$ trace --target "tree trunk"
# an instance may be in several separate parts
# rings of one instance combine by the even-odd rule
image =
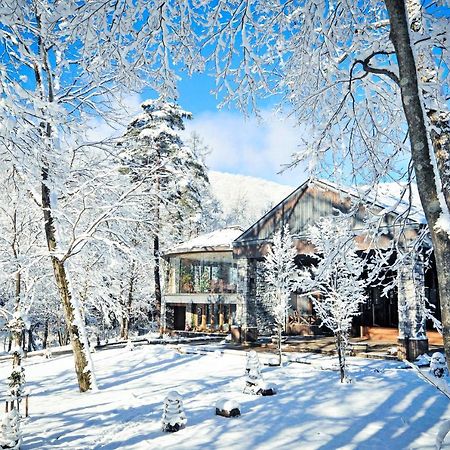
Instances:
[[[42,168],[42,201],[45,223],[45,232],[49,251],[51,255],[51,260],[56,283],[62,303],[67,327],[74,356],[76,373],[80,391],[83,392],[96,387],[96,382],[93,370],[93,365],[90,356],[89,348],[83,322],[80,311],[74,306],[69,285],[65,264],[56,257],[53,254],[57,248],[55,231],[51,206],[50,195],[50,191],[47,185],[48,176],[48,172],[47,168]]]
[[[28,340],[27,345],[27,352],[31,352],[33,349],[33,343],[32,328],[30,327],[27,331],[27,336]]]
[[[282,324],[278,324],[278,343],[278,351],[279,361],[278,365],[281,366],[282,364],[282,334],[283,326]]]
[[[128,340],[128,335],[129,335],[128,331],[129,329],[128,321],[128,317],[124,316],[123,316],[121,321],[120,338],[120,339],[124,340]]]
[[[336,346],[338,354],[339,365],[340,375],[340,382],[343,384],[346,378],[346,369],[345,350],[344,341],[341,332],[338,332],[335,337],[336,337]]]
[[[57,286],[62,300],[65,317],[75,360],[75,370],[77,375],[80,391],[84,392],[95,387],[95,380],[90,359],[89,346],[85,335],[81,329],[84,328],[81,317],[72,304],[71,294],[64,265],[56,258],[52,256],[52,262]]]
[[[129,340],[129,331],[131,319],[130,320],[131,314],[131,309],[133,301],[134,284],[135,276],[134,274],[135,270],[135,263],[133,260],[130,270],[131,274],[129,283],[127,301],[125,307],[125,311],[122,318],[121,327],[121,331],[120,336],[122,339]]]
[[[154,267],[154,283],[155,305],[155,309],[154,316],[156,319],[159,328],[161,328],[161,308],[162,296],[161,287],[160,264],[160,243],[158,233],[154,234],[153,245]]]
[[[436,262],[440,298],[445,352],[447,359],[447,363],[450,368],[450,238],[446,232],[435,228],[437,221],[443,212],[442,205],[438,195],[437,181],[441,182],[447,192],[443,192],[444,199],[448,199],[448,187],[438,172],[442,155],[435,154],[438,166],[435,170],[431,157],[431,150],[429,140],[433,137],[428,135],[425,117],[421,100],[417,77],[417,66],[411,46],[409,31],[409,25],[404,2],[400,0],[385,0],[389,15],[391,29],[390,38],[394,45],[398,62],[400,79],[400,85],[403,107],[408,125],[412,157],[419,193],[431,235]],[[433,139],[436,152],[441,144],[435,135]],[[440,181],[434,178],[440,176]]]
[[[43,349],[46,349],[47,347],[49,331],[49,321],[50,320],[46,319],[44,325],[43,345]]]
[[[72,299],[64,261],[55,256],[57,249],[57,241],[51,201],[49,169],[44,152],[42,159],[43,163],[41,170],[41,205],[43,210],[45,234],[54,274],[55,280],[63,306],[65,318],[75,359],[75,368],[78,380],[80,391],[83,392],[95,387],[97,387],[84,326],[79,308]],[[37,89],[41,94],[41,101],[50,105],[54,103],[54,89],[47,44],[43,38],[41,19],[40,14],[36,13],[37,42],[40,58],[34,65],[34,73]],[[47,145],[47,151],[51,154],[51,145],[53,134],[51,123],[45,120],[46,110],[42,109],[43,120],[40,124],[40,131],[43,146]]]

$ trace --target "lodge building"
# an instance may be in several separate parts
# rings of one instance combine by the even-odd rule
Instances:
[[[393,195],[375,195],[321,180],[309,179],[245,231],[235,226],[197,237],[172,249],[165,254],[168,270],[162,312],[165,328],[177,330],[211,330],[228,332],[233,326],[243,330],[245,338],[250,339],[256,335],[271,333],[273,321],[262,300],[264,289],[262,270],[263,259],[271,243],[274,232],[288,223],[297,251],[296,263],[300,268],[313,264],[312,256],[315,250],[307,238],[307,227],[321,218],[341,212],[352,213],[356,245],[359,252],[388,249],[393,240],[399,243],[399,248],[407,248],[427,225],[421,208],[400,200]],[[426,269],[421,258],[407,258],[398,270],[390,271],[389,263],[386,268],[386,277],[398,277],[397,287],[384,296],[379,283],[367,288],[368,301],[362,308],[361,315],[354,320],[353,334],[390,339],[398,337],[398,341],[410,358],[427,350],[429,334],[440,342],[435,333],[426,333],[431,326],[421,314],[421,303],[425,298],[434,308],[439,319],[439,303],[436,272],[432,259],[430,267]],[[292,310],[287,333],[312,335],[322,333],[310,300],[301,293],[294,293],[291,298]],[[378,220],[379,231],[375,242],[363,234],[363,226],[368,214]],[[425,242],[423,252],[429,251],[430,243]]]

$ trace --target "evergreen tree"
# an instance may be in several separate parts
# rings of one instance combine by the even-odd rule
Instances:
[[[146,101],[141,105],[143,110],[129,125],[121,141],[124,151],[125,166],[123,171],[129,174],[134,181],[143,183],[144,219],[148,226],[149,235],[153,245],[153,253],[154,267],[153,271],[156,318],[159,322],[161,307],[161,281],[160,258],[162,245],[169,245],[182,237],[184,226],[199,218],[202,204],[201,195],[208,183],[207,170],[201,156],[188,146],[184,145],[180,133],[184,128],[184,120],[192,117],[191,113],[183,110],[176,104],[160,99]]]

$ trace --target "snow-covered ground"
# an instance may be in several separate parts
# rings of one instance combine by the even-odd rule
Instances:
[[[303,359],[314,364],[290,363],[283,367],[264,367],[263,372],[264,379],[278,386],[279,393],[271,398],[243,394],[245,358],[242,352],[214,352],[207,354],[183,354],[172,347],[160,345],[145,345],[133,351],[122,349],[105,350],[93,354],[100,388],[99,392],[81,394],[77,392],[71,355],[57,356],[49,360],[34,356],[25,361],[27,384],[32,390],[30,402],[30,417],[24,425],[24,449],[230,449],[376,449],[433,449],[440,422],[450,417],[449,400],[418,377],[414,370],[400,369],[401,363],[349,358],[354,384],[340,386],[337,373],[326,369],[331,367],[330,358],[307,354]],[[177,390],[183,397],[187,418],[187,427],[176,433],[162,433],[161,426],[163,400],[169,390]],[[228,419],[215,415],[215,403],[222,399],[234,399],[241,405],[242,417]],[[0,366],[0,377],[5,380],[10,367],[9,362],[3,361]]]

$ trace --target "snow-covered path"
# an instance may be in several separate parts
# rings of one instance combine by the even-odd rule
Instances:
[[[100,391],[95,393],[79,394],[75,383],[71,356],[62,356],[49,360],[31,358],[25,363],[28,386],[32,389],[30,404],[31,416],[24,427],[24,449],[221,449],[225,448],[256,449],[404,449],[409,448],[432,449],[439,424],[450,415],[449,403],[446,398],[419,378],[412,370],[398,369],[401,364],[349,358],[355,384],[339,385],[337,372],[318,368],[329,365],[329,359],[318,356],[309,356],[318,363],[311,365],[292,363],[282,368],[263,368],[265,380],[278,385],[279,393],[272,397],[259,397],[242,394],[245,359],[241,354],[180,354],[166,346],[144,346],[132,352],[121,348],[94,353]],[[185,429],[173,434],[160,431],[163,400],[168,390],[177,389],[183,396],[188,421]],[[214,415],[216,401],[225,397],[235,399],[241,404],[242,417],[229,419]],[[1,362],[0,375],[4,380],[9,367],[8,362]]]

